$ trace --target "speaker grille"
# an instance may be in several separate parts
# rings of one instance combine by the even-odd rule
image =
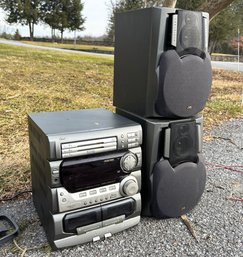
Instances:
[[[177,46],[177,51],[180,52],[188,48],[194,47],[203,51],[205,50],[206,46],[204,46],[204,42],[203,39],[205,32],[203,26],[203,20],[202,13],[200,12],[195,12],[183,10],[179,10],[178,13],[178,36],[177,41],[178,39]]]
[[[169,160],[170,164],[174,167],[184,162],[196,162],[197,160],[198,148],[198,133],[197,126],[195,121],[191,121],[189,122],[171,123],[170,128],[171,129],[170,134],[170,141]]]

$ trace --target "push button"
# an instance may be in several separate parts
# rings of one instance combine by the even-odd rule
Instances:
[[[106,239],[107,238],[108,238],[112,236],[112,234],[111,233],[107,233],[104,235]]]
[[[91,195],[93,195],[97,194],[97,190],[92,190],[88,193]]]
[[[59,169],[53,169],[52,172],[53,175],[55,175],[59,174]]]
[[[105,188],[100,188],[99,191],[101,193],[106,192],[108,190]]]
[[[115,185],[111,185],[110,187],[109,185],[109,190],[111,191],[116,189],[116,186]]]
[[[87,193],[85,192],[81,192],[83,193],[79,193],[79,196],[80,198],[88,196],[87,195]]]
[[[101,237],[97,236],[93,238],[93,242],[99,241],[101,239],[99,238]]]

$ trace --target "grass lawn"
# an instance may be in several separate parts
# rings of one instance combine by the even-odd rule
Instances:
[[[40,50],[4,45],[0,45],[0,102],[1,100],[0,110],[0,198],[13,195],[15,192],[30,189],[30,170],[28,144],[27,113],[42,111],[52,111],[102,107],[113,111],[112,102],[113,68],[113,57],[96,57],[89,55],[81,55]],[[214,71],[214,79],[211,96],[206,107],[203,112],[205,119],[204,128],[207,130],[212,126],[230,118],[238,117],[242,117],[241,97],[243,82],[243,73],[219,71]]]
[[[54,43],[44,42],[26,41],[20,41],[23,43],[35,45],[42,46],[58,48],[67,49],[71,49],[85,51],[96,51],[101,52],[103,51],[109,53],[113,53],[114,51],[114,47],[108,46],[89,45],[73,44],[68,44]]]
[[[95,56],[61,53],[54,51],[47,51],[4,45],[0,45],[0,102],[1,100],[0,110],[0,198],[7,194],[17,191],[29,188],[30,171],[28,147],[27,113],[41,111],[51,111],[101,107],[113,110],[112,103],[113,58],[93,57]]]
[[[236,57],[237,59],[237,55],[231,54],[215,53],[212,53],[212,56],[217,56],[230,57]]]

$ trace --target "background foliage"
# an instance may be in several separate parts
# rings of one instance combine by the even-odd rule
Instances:
[[[237,36],[238,27],[243,32],[243,4],[242,0],[231,1],[227,8],[223,9],[211,20],[210,26],[209,49],[210,53],[216,51],[220,51],[231,50],[225,46],[224,42]],[[136,0],[120,0],[118,1],[111,1],[111,8],[109,21],[107,29],[107,32],[109,40],[114,40],[114,24],[115,20],[114,17],[116,12],[120,12],[134,9],[138,9],[143,8],[146,6],[150,6],[163,5],[164,1],[148,0],[150,1]],[[201,8],[205,2],[205,0],[192,0],[186,1],[182,0],[178,0],[175,7],[187,10],[197,10]],[[216,1],[207,1],[210,2],[218,2]],[[202,11],[208,11],[207,9]]]
[[[53,31],[57,28],[61,33],[61,37],[63,40],[63,34],[64,30],[68,29],[72,31],[77,30],[83,30],[84,27],[82,26],[85,20],[81,14],[83,7],[83,3],[79,0],[0,0],[0,6],[7,14],[7,22],[12,23],[19,23],[24,24],[29,26],[30,38],[33,41],[34,33],[34,27],[39,21],[43,22],[47,24],[51,27]],[[54,32],[52,35],[54,36]]]

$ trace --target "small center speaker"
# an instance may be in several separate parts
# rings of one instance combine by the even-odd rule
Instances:
[[[210,94],[212,79],[212,71],[210,58],[207,52],[208,44],[208,30],[209,18],[207,13],[201,12],[196,12],[167,8],[148,8],[128,12],[118,13],[115,18],[115,50],[114,73],[114,95],[113,102],[116,107],[128,111],[146,118],[187,118],[195,115],[203,109]]]
[[[198,127],[194,121],[187,121],[185,122],[180,122],[170,123],[169,127],[165,131],[165,144],[163,156],[167,158],[172,167],[174,167],[186,161],[191,162],[196,162],[197,158],[199,143],[197,139],[198,137]]]
[[[156,118],[144,118],[135,114],[130,113],[121,109],[117,108],[117,113],[135,121],[141,124],[143,129],[143,154],[142,177],[142,215],[159,218],[178,217],[192,210],[198,203],[202,195],[205,188],[206,178],[206,171],[202,155],[202,130],[203,116],[198,116],[184,119],[172,120],[164,120]]]

